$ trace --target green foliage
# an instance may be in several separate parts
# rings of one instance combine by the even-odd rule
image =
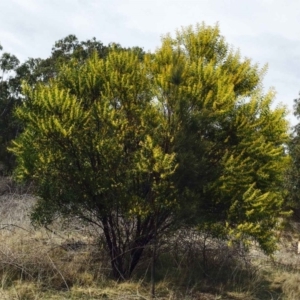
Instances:
[[[175,39],[168,35],[163,38],[161,47],[153,54],[143,54],[137,49],[123,49],[113,46],[108,49],[107,55],[102,56],[96,51],[85,61],[75,55],[61,67],[57,75],[46,84],[23,85],[26,98],[16,112],[17,117],[24,123],[24,132],[15,140],[11,151],[16,155],[18,163],[15,175],[21,180],[34,180],[40,200],[31,216],[38,224],[48,224],[59,214],[65,216],[75,216],[97,225],[103,229],[115,277],[121,279],[129,278],[145,248],[153,239],[171,228],[190,225],[207,230],[226,239],[247,241],[254,238],[268,254],[275,250],[274,232],[278,227],[283,201],[282,181],[288,159],[284,151],[284,145],[287,141],[287,126],[284,108],[270,109],[274,92],[264,95],[260,88],[263,72],[248,59],[241,59],[240,54],[230,49],[220,34],[218,27],[208,27],[203,24],[178,30]],[[65,51],[73,47],[72,37]]]

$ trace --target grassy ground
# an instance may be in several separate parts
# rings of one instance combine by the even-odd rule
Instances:
[[[7,188],[0,199],[0,299],[30,300],[35,299],[149,299],[150,283],[150,253],[146,253],[132,280],[124,283],[117,283],[111,279],[109,260],[105,251],[95,238],[98,234],[94,228],[81,226],[75,223],[66,224],[59,222],[49,230],[43,229],[35,229],[30,225],[28,214],[35,199],[24,191],[15,194],[11,189]],[[296,245],[298,228],[296,223],[292,223],[294,227],[282,234],[280,248],[272,259],[264,256],[260,251],[253,249],[250,253],[246,254],[221,242],[201,236],[194,232],[181,232],[162,243],[156,269],[156,299],[250,299],[300,299],[300,257],[296,253]],[[204,247],[206,247],[204,264]]]

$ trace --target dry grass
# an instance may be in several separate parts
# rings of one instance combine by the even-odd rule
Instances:
[[[147,251],[132,280],[125,283],[117,283],[111,279],[109,260],[105,251],[96,241],[97,234],[94,229],[73,223],[65,224],[58,222],[52,228],[52,232],[45,229],[34,229],[30,224],[28,214],[36,199],[25,193],[13,193],[13,187],[9,187],[0,199],[0,299],[32,300],[37,299],[149,299],[150,283],[150,273],[149,269],[151,253]],[[171,237],[166,237],[160,246],[160,256],[157,261],[156,272],[156,291],[157,299],[175,300],[180,299],[194,300],[199,299],[243,299],[247,300],[264,299],[281,299],[292,300],[300,299],[300,279],[299,262],[300,256],[296,255],[296,244],[298,229],[287,231],[282,235],[280,249],[274,256],[273,261],[254,248],[248,255],[236,248],[231,248],[225,243],[191,231],[182,231]]]

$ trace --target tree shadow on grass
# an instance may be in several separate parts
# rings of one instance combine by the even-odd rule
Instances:
[[[194,243],[189,245],[181,243],[181,245],[174,246],[174,243],[168,247],[161,247],[159,256],[156,261],[155,281],[157,286],[165,285],[177,295],[176,299],[200,299],[196,295],[200,293],[205,293],[205,295],[220,296],[224,299],[282,299],[282,288],[280,283],[276,284],[272,281],[272,277],[269,272],[264,268],[266,261],[263,261],[259,264],[254,264],[251,259],[249,254],[240,251],[234,247],[230,247],[224,243],[220,243],[218,248],[205,249],[205,256],[201,244]],[[150,268],[151,262],[151,248],[145,252],[144,260],[134,275],[136,279],[144,278],[144,282],[149,284],[151,280]]]

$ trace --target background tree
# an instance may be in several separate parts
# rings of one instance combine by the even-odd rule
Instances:
[[[287,204],[289,208],[293,210],[295,216],[299,219],[300,213],[300,204],[299,206],[300,200],[300,196],[299,192],[300,188],[300,125],[298,122],[293,128],[290,141],[288,145],[288,149],[291,159],[290,166],[286,175],[286,185],[288,190],[287,199],[288,199]],[[299,120],[300,116],[300,98],[294,99],[294,114]]]
[[[80,42],[75,35],[69,35],[64,38],[55,42],[54,46],[52,48],[51,55],[45,59],[37,59],[29,58],[18,70],[18,74],[22,80],[26,80],[31,85],[37,82],[47,82],[51,79],[56,77],[59,72],[61,67],[69,63],[73,60],[80,64],[84,63],[95,51],[100,58],[105,58],[108,54],[110,49],[113,48],[120,51],[135,51],[141,59],[144,55],[144,51],[140,47],[124,48],[120,44],[112,43],[106,46],[95,38]]]
[[[1,173],[5,173],[7,169],[12,169],[14,160],[12,154],[7,151],[6,149],[12,139],[16,138],[19,127],[16,120],[12,115],[13,108],[20,99],[18,94],[16,92],[16,86],[14,80],[14,73],[17,68],[19,64],[19,60],[14,55],[4,52],[0,58],[0,73],[1,71],[0,80],[0,160],[1,168],[0,166]],[[0,51],[2,48],[0,45]]]
[[[176,37],[167,36],[162,39],[162,46],[153,54],[140,55],[139,51],[111,47],[106,56],[100,57],[96,52],[84,62],[77,58],[71,59],[48,84],[24,85],[26,98],[17,110],[17,115],[24,125],[24,131],[14,143],[12,150],[18,161],[16,176],[21,180],[35,180],[39,200],[31,216],[39,224],[48,224],[58,216],[75,216],[99,226],[103,231],[115,279],[129,279],[145,248],[153,239],[169,230],[187,226],[197,226],[230,239],[246,241],[254,238],[268,254],[275,249],[274,232],[277,228],[283,202],[282,181],[288,159],[284,152],[284,144],[287,140],[287,126],[284,108],[270,109],[273,93],[263,94],[260,87],[263,71],[229,48],[220,34],[218,27],[208,27],[203,24],[179,30]]]

